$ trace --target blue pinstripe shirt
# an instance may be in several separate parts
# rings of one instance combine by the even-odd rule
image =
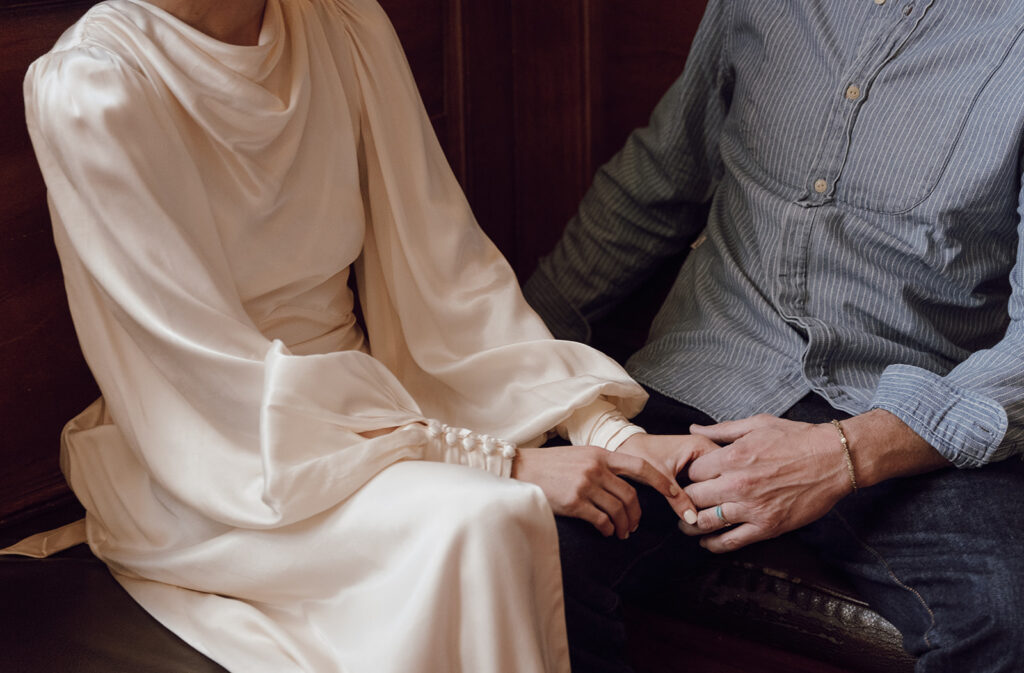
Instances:
[[[526,286],[527,296],[560,338],[588,339],[590,323],[643,281],[659,260],[692,247],[644,347],[627,364],[637,380],[722,420],[762,412],[781,413],[811,390],[823,395],[837,408],[856,414],[875,407],[890,410],[958,466],[974,468],[1024,450],[1024,271],[1021,267],[1021,160],[1024,136],[1024,6],[1021,0],[770,0],[711,0],[683,74],[656,108],[648,127],[634,132],[618,155],[602,168],[562,239]]]

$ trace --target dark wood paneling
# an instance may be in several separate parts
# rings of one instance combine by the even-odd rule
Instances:
[[[554,3],[543,0],[515,0],[513,4],[514,68],[515,159],[516,165],[515,203],[517,220],[515,259],[520,278],[524,278],[533,270],[538,252],[550,249],[575,207],[589,179],[589,159],[588,96],[585,58],[589,4],[583,0],[560,0]]]
[[[460,8],[462,0],[381,0],[381,4],[387,12],[407,54],[425,106],[455,174],[461,180],[465,180],[465,155],[462,116],[462,50]]]
[[[654,105],[682,70],[695,31],[704,12],[706,0],[591,0],[589,52],[588,56],[591,98],[591,117],[592,171],[607,160],[621,145],[631,130],[645,124]]]
[[[515,184],[515,156],[516,142],[514,120],[512,6],[521,0],[464,0],[461,7],[463,99],[466,171],[463,184],[476,217],[485,231],[515,264],[516,231]]]
[[[507,249],[522,279],[533,270],[538,257],[552,248],[587,187],[596,168],[616,151],[632,129],[644,124],[657,100],[680,73],[705,4],[704,0],[562,0],[556,4],[540,0],[516,0],[513,11],[515,179],[515,246]]]
[[[67,491],[58,469],[58,439],[63,424],[98,394],[85,366],[71,326],[45,204],[45,190],[25,131],[21,83],[28,64],[49,48],[63,30],[85,11],[92,2],[71,2],[59,6],[39,5],[0,8],[0,144],[0,278],[0,411],[0,516],[59,496]]]
[[[621,146],[632,129],[646,124],[653,107],[682,70],[695,32],[705,7],[705,0],[592,0],[588,49],[591,132],[591,173],[609,159]],[[664,262],[642,289],[621,303],[595,327],[593,346],[623,361],[644,343],[652,319],[677,274],[681,258]]]

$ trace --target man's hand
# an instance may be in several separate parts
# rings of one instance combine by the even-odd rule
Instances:
[[[708,426],[692,426],[691,432],[728,445],[699,457],[689,467],[691,483],[685,490],[700,509],[697,528],[683,528],[689,534],[715,533],[735,523],[735,527],[701,539],[701,545],[714,552],[728,551],[799,528],[821,517],[853,489],[836,429],[829,424],[800,423],[765,415]],[[859,487],[869,486],[891,477],[920,473],[950,465],[936,451],[891,413],[876,409],[843,422]],[[724,523],[715,508],[719,507]]]
[[[512,468],[512,477],[541,486],[555,514],[579,518],[591,522],[605,537],[614,534],[623,540],[639,526],[641,513],[635,489],[619,475],[650,485],[664,496],[678,514],[695,509],[689,498],[675,481],[642,458],[626,453],[610,452],[602,448],[590,446],[531,448],[520,449]]]

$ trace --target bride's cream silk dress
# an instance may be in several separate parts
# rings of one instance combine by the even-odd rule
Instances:
[[[536,445],[557,427],[575,443],[602,443],[636,430],[623,419],[639,411],[646,395],[615,363],[583,345],[554,341],[521,297],[513,272],[477,226],[434,136],[396,36],[374,0],[269,0],[258,46],[225,45],[143,1],[114,0],[94,8],[28,71],[25,88],[29,129],[49,190],[54,229],[78,337],[104,396],[70,423],[63,434],[62,464],[72,488],[87,509],[87,541],[136,601],[193,646],[235,672],[568,672],[557,540],[551,512],[539,488],[508,478],[515,445]],[[366,337],[353,314],[349,269],[355,269]]]

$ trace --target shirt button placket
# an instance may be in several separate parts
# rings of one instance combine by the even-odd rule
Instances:
[[[849,84],[844,92],[844,97],[849,101],[853,102],[857,101],[861,98],[862,94],[861,88],[856,84]],[[813,189],[817,194],[822,195],[828,191],[829,187],[829,182],[824,178],[818,178],[813,183]]]

